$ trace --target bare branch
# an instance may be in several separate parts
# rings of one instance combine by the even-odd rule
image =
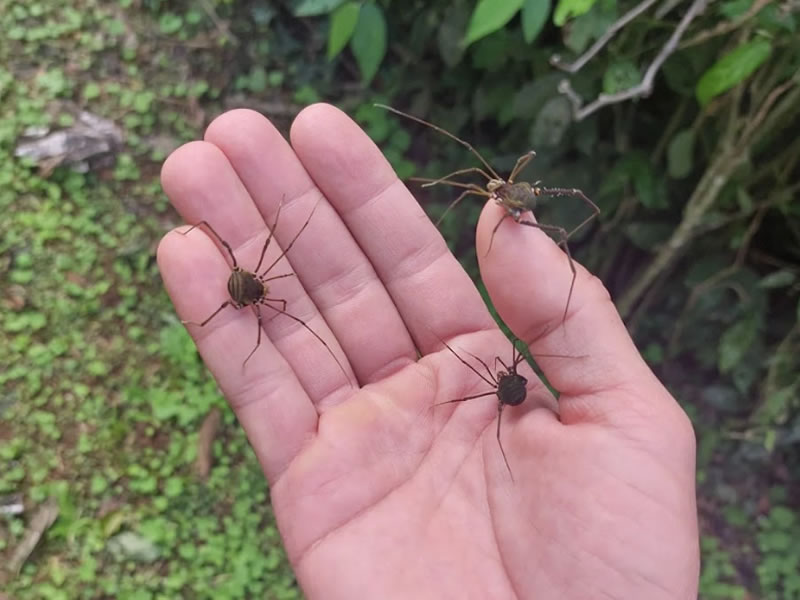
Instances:
[[[578,71],[606,45],[616,34],[620,30],[631,21],[651,7],[658,0],[644,0],[612,24],[604,34],[582,55],[577,60],[572,63],[563,63],[559,54],[554,54],[550,59],[550,64],[553,66],[569,73],[574,73]]]
[[[601,94],[592,102],[580,108],[575,103],[574,99],[578,97],[567,80],[562,81],[559,85],[559,90],[569,97],[575,109],[573,117],[576,121],[580,121],[601,108],[608,105],[622,102],[633,98],[647,96],[652,93],[655,76],[669,56],[677,50],[679,41],[692,21],[705,9],[708,0],[694,0],[669,39],[661,49],[654,60],[647,69],[644,76],[639,84],[628,89],[614,94]]]
[[[735,30],[759,12],[773,0],[756,0],[749,10],[733,21],[723,22],[718,23],[716,27],[702,32],[692,38],[681,43],[679,48],[684,49],[701,43],[707,40],[730,32]]]

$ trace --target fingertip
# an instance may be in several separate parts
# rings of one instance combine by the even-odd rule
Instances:
[[[212,240],[200,229],[196,229],[187,235],[188,226],[175,227],[161,238],[156,251],[157,264],[169,291],[181,289],[191,285],[196,285],[197,272],[208,273],[209,277],[227,273],[227,265]]]
[[[325,103],[314,103],[303,108],[296,116],[290,128],[290,140],[294,143],[296,137],[303,138],[310,131],[318,131],[333,124],[343,116],[349,119],[343,112],[331,104]]]
[[[300,158],[318,185],[329,197],[336,196],[345,197],[349,196],[372,197],[389,187],[396,179],[394,171],[378,147],[359,125],[344,112],[330,104],[318,103],[306,108],[298,114],[290,130],[291,143]],[[342,193],[334,195],[334,190]]]
[[[274,127],[268,118],[262,114],[254,110],[245,108],[239,108],[227,111],[213,119],[206,129],[203,140],[213,142],[221,137],[220,136],[224,137],[232,133],[242,132],[246,134],[250,127],[263,127],[265,126]]]
[[[170,154],[162,166],[160,177],[162,187],[173,204],[180,203],[182,199],[208,188],[205,178],[210,173],[219,173],[224,172],[226,160],[224,154],[213,144],[203,141],[192,141],[181,146]]]
[[[177,251],[176,241],[174,238],[179,234],[180,228],[176,227],[164,234],[157,245],[156,252],[156,257],[159,269],[163,271],[162,265],[163,261],[168,261],[170,256]]]
[[[312,185],[307,172],[284,136],[265,115],[249,109],[235,109],[220,115],[207,127],[204,140],[216,146],[227,159],[263,215],[271,215],[280,199],[284,194],[289,198],[299,197],[306,193]]]

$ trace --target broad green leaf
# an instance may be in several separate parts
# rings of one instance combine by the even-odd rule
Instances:
[[[533,147],[556,147],[562,140],[572,121],[572,111],[569,101],[563,96],[556,96],[548,100],[538,113],[531,129],[529,138]]]
[[[712,99],[730,89],[750,76],[769,56],[771,52],[771,45],[769,41],[761,39],[757,39],[740,46],[723,57],[707,70],[700,79],[697,85],[695,93],[699,103],[703,106],[707,105]]]
[[[718,365],[720,372],[725,373],[729,372],[739,364],[756,339],[758,331],[758,324],[757,319],[750,317],[738,321],[724,332],[719,343]]]
[[[753,5],[753,0],[729,0],[720,5],[719,9],[719,13],[728,19],[733,20],[747,12],[747,10]]]
[[[300,17],[316,16],[329,13],[342,4],[344,0],[302,0],[294,10],[294,15]]]
[[[769,513],[769,521],[777,527],[775,528],[784,529],[791,528],[797,520],[797,515],[795,510],[782,506],[774,506]]]
[[[772,289],[786,287],[794,284],[797,279],[796,273],[785,269],[782,269],[769,274],[761,279],[758,286],[764,289]]]
[[[551,9],[551,0],[524,0],[521,15],[523,36],[527,43],[532,43],[537,37],[541,31],[546,21]]]
[[[328,40],[327,55],[329,60],[337,56],[350,40],[356,28],[360,10],[360,5],[356,2],[346,2],[340,6],[331,14]]]
[[[603,76],[603,92],[607,94],[612,94],[629,89],[640,83],[641,79],[641,74],[637,66],[629,60],[621,60],[613,63],[607,68]]]
[[[691,171],[693,164],[694,131],[691,129],[686,129],[677,133],[672,139],[669,144],[667,152],[668,164],[668,172],[670,176],[675,179],[680,179],[686,177]]]
[[[780,32],[783,30],[793,33],[797,30],[797,11],[787,11],[782,8],[776,3],[767,4],[758,14],[757,19],[758,25],[770,32]]]
[[[514,50],[512,36],[507,29],[499,29],[495,34],[480,40],[471,47],[470,58],[473,67],[492,73],[500,73],[505,71],[510,57]]]
[[[607,30],[617,19],[617,14],[613,7],[609,8],[603,4],[597,4],[588,12],[578,17],[571,22],[569,27],[564,28],[562,32],[565,46],[576,54],[581,54],[593,40],[604,34]]]
[[[463,45],[468,45],[500,29],[514,17],[521,8],[524,0],[479,0],[472,14]]]
[[[623,191],[626,185],[632,184],[638,200],[647,209],[659,209],[668,207],[665,183],[661,177],[655,171],[647,155],[638,151],[631,151],[622,157],[611,170],[601,186],[599,195],[604,196]]]
[[[554,24],[560,27],[564,25],[568,19],[582,15],[586,13],[593,7],[597,0],[559,0],[554,13],[553,20]]]
[[[462,43],[463,33],[467,25],[469,17],[468,8],[462,4],[458,3],[450,6],[445,12],[437,31],[437,38],[439,53],[442,59],[448,67],[453,67],[460,62],[466,48]]]
[[[355,57],[365,83],[369,83],[374,77],[387,49],[387,27],[383,12],[375,3],[368,3],[361,7],[356,28],[350,41],[350,47]]]

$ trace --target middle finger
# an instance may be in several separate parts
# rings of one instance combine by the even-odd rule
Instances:
[[[410,336],[392,301],[368,260],[328,202],[323,199],[304,234],[293,247],[294,265],[298,277],[336,335],[360,383],[375,381],[415,359],[415,349]],[[288,242],[287,237],[301,225],[312,206],[319,200],[321,194],[288,143],[272,124],[260,114],[249,110],[233,110],[215,119],[207,129],[205,139],[222,150],[261,214],[269,223],[273,218],[281,197],[285,196],[281,219],[282,225],[275,233],[282,246]],[[379,346],[371,342],[377,332],[383,340]]]

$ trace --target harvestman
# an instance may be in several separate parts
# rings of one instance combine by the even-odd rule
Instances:
[[[528,380],[517,372],[518,367],[525,358],[523,354],[517,349],[516,344],[512,341],[512,357],[511,366],[507,365],[499,356],[495,357],[495,373],[493,373],[487,364],[479,357],[465,350],[464,351],[477,361],[485,368],[488,378],[455,352],[452,347],[440,339],[446,348],[463,364],[494,389],[477,394],[434,404],[434,406],[467,401],[492,395],[497,395],[497,407],[498,411],[496,436],[498,444],[506,466],[513,482],[514,478],[502,444],[500,432],[502,412],[505,406],[517,406],[523,403],[527,396],[527,386]],[[576,357],[556,354],[537,354],[533,358],[542,357],[569,358],[584,358],[580,356]],[[498,361],[504,369],[497,369]]]
[[[448,207],[436,223],[438,227],[445,215],[467,195],[476,195],[486,197],[494,201],[505,209],[505,213],[493,228],[487,253],[491,250],[495,233],[506,218],[511,217],[516,223],[536,228],[555,235],[559,238],[558,243],[565,251],[572,274],[572,278],[562,320],[566,319],[577,274],[567,241],[573,235],[600,214],[600,208],[578,188],[540,187],[538,181],[533,184],[525,182],[515,182],[516,178],[535,156],[535,152],[531,151],[519,157],[507,180],[502,178],[471,144],[440,127],[422,119],[382,104],[374,104],[378,107],[431,128],[464,146],[479,159],[485,168],[473,167],[458,170],[438,179],[412,178],[413,180],[424,182],[423,188],[441,184],[456,187],[464,190]],[[570,232],[559,226],[538,223],[522,218],[525,213],[534,210],[539,196],[562,197],[566,196],[577,197],[590,206],[593,212]],[[454,176],[477,173],[487,180],[485,189],[477,184],[450,180]]]
[[[256,345],[241,364],[243,368],[260,345],[262,334],[262,320],[261,305],[274,310],[278,314],[282,314],[299,323],[324,345],[326,349],[336,362],[345,377],[349,379],[343,366],[326,342],[302,320],[286,311],[286,299],[270,298],[269,282],[296,275],[293,272],[267,277],[270,272],[292,247],[296,240],[308,225],[316,209],[315,205],[306,221],[284,250],[280,254],[261,274],[259,272],[277,225],[283,203],[282,199],[277,211],[274,222],[260,254],[259,260],[254,271],[248,271],[240,267],[229,243],[222,238],[207,221],[201,221],[180,234],[186,235],[199,226],[205,225],[227,251],[231,258],[233,265],[227,284],[230,299],[226,301],[202,322],[186,321],[181,322],[203,327],[225,308],[231,306],[238,310],[250,305],[257,316],[258,330]]]

